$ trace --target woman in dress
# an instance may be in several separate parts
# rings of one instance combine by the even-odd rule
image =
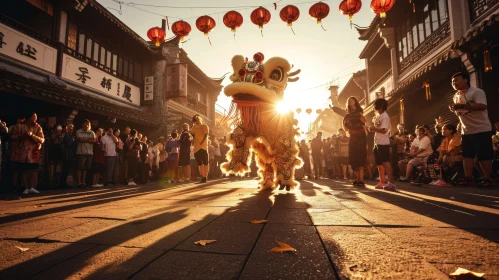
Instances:
[[[363,181],[364,177],[364,167],[366,164],[367,151],[366,150],[366,134],[364,126],[366,122],[366,118],[363,114],[363,110],[358,101],[355,97],[349,97],[347,101],[347,113],[343,120],[343,127],[348,131],[350,135],[348,152],[349,158],[349,163],[356,172],[356,179],[353,183],[354,186],[365,186]]]

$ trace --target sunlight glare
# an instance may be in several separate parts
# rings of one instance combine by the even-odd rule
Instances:
[[[280,102],[276,104],[276,109],[278,113],[283,114],[284,114],[290,111],[291,110],[287,103],[283,101],[280,101]]]

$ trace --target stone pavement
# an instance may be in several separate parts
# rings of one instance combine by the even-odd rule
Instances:
[[[61,191],[49,191],[18,200],[0,200],[0,279],[271,279],[448,279],[447,275],[459,267],[486,273],[485,279],[499,279],[499,189],[417,187],[400,184],[398,193],[375,190],[372,185],[365,188],[355,188],[342,181],[323,180],[301,181],[301,188],[292,193],[281,191],[257,191],[255,181],[232,178],[199,185],[192,184],[168,186],[156,185]],[[298,250],[293,253],[269,253],[270,249],[279,245],[275,241],[285,242]],[[204,247],[193,243],[204,239],[217,241]],[[250,220],[267,219],[266,224],[251,224]],[[29,248],[24,253],[18,248]]]

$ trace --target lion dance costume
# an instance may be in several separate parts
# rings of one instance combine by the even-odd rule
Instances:
[[[233,74],[229,77],[233,83],[225,87],[224,91],[227,96],[232,98],[232,103],[225,121],[229,121],[235,129],[228,135],[227,143],[230,147],[227,157],[227,162],[221,165],[222,171],[227,174],[232,173],[242,175],[250,170],[252,155],[259,169],[258,173],[261,179],[259,183],[261,189],[276,188],[291,190],[295,188],[298,184],[294,179],[295,168],[301,167],[302,161],[298,158],[299,150],[294,136],[298,135],[297,121],[293,117],[291,110],[286,113],[279,113],[276,109],[276,105],[281,101],[288,82],[293,82],[298,80],[296,76],[300,71],[289,72],[292,67],[287,60],[279,57],[273,57],[264,62],[264,54],[256,53],[253,57],[253,61],[249,61],[240,55],[234,56],[232,60]]]

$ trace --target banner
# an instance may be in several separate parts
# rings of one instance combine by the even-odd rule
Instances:
[[[166,94],[167,98],[187,97],[187,64],[183,63],[181,64],[174,64],[167,66],[166,81],[167,85],[166,86]]]

